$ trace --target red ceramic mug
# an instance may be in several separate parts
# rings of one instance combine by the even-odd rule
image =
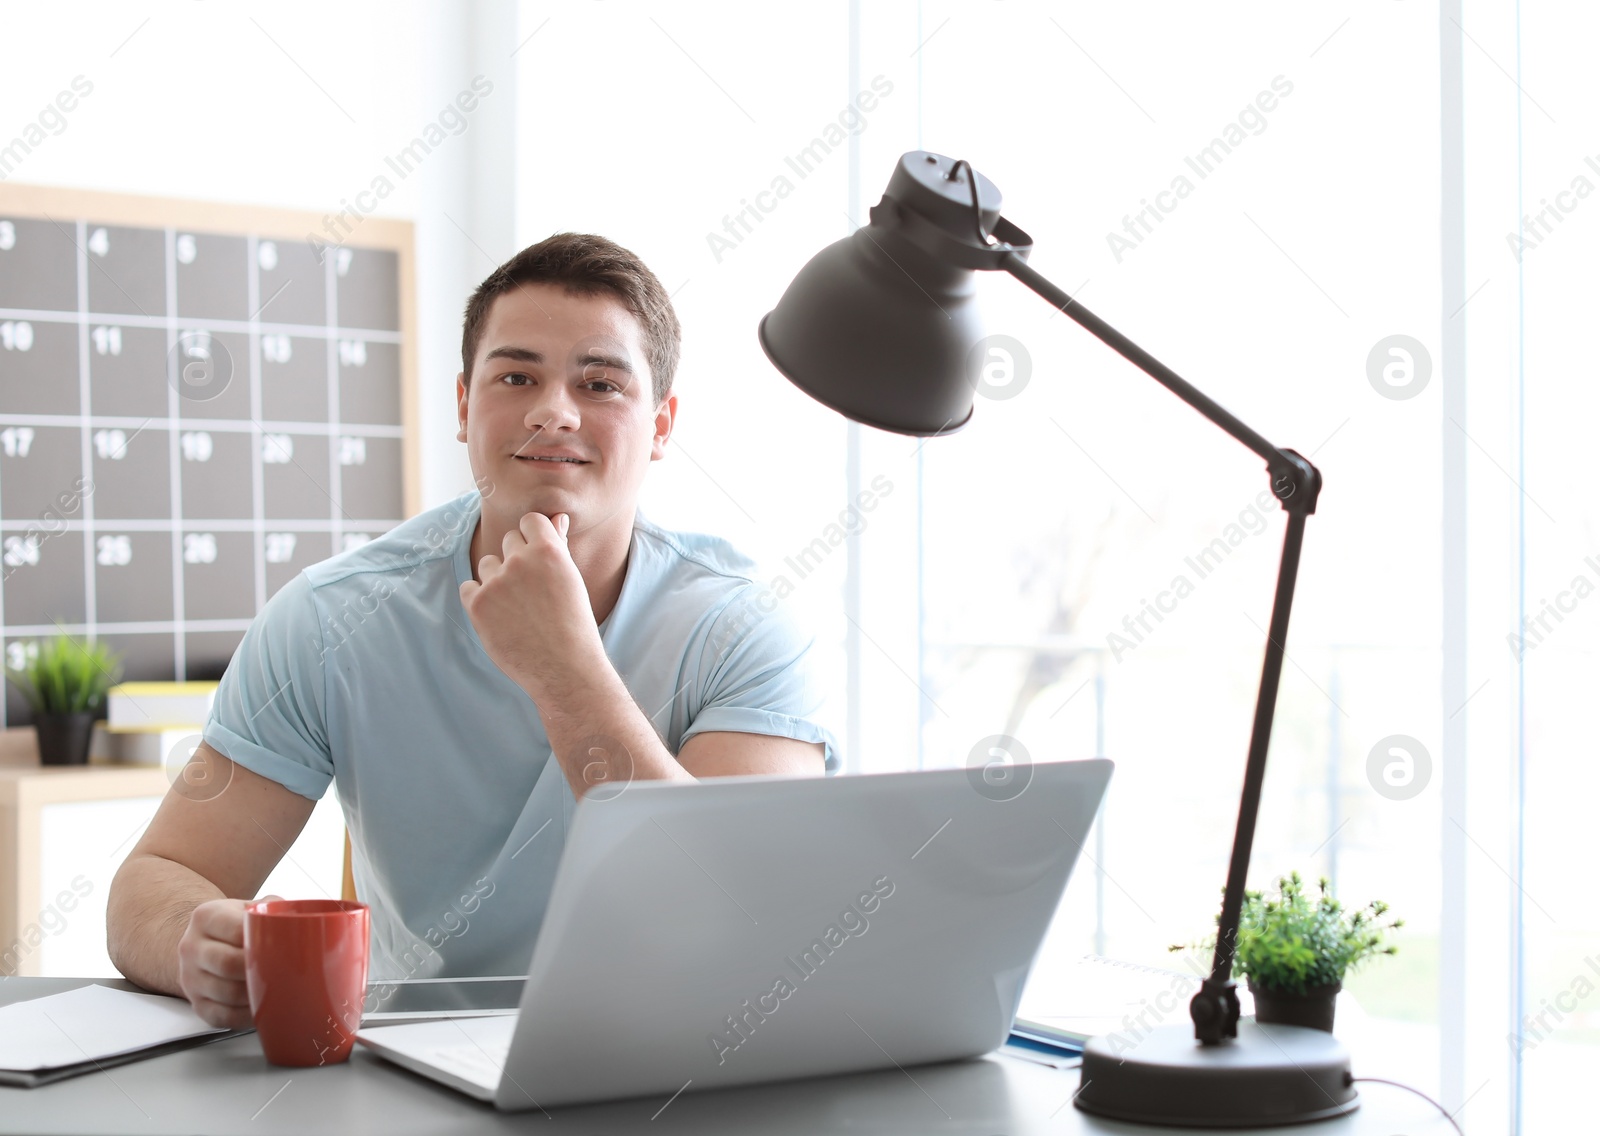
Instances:
[[[244,943],[247,990],[252,1015],[267,1061],[282,1066],[315,1066],[347,1061],[361,1020],[368,969],[370,914],[366,903],[319,899],[291,900],[273,899],[255,901],[244,908]]]

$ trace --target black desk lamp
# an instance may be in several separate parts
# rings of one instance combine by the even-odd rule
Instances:
[[[1328,1033],[1300,1027],[1241,1024],[1232,966],[1306,516],[1313,513],[1322,478],[1316,468],[1295,451],[1277,448],[1028,266],[1032,238],[1000,215],[1001,193],[967,163],[922,151],[904,154],[867,226],[825,248],[805,265],[758,329],[764,351],[778,370],[814,398],[856,421],[894,432],[927,437],[957,430],[970,419],[977,379],[968,360],[984,332],[974,304],[976,270],[1002,270],[1014,276],[1263,459],[1287,522],[1236,831],[1211,973],[1190,1005],[1193,1031],[1180,1026],[1157,1028],[1130,1049],[1092,1038],[1085,1050],[1077,1107],[1092,1113],[1134,1122],[1205,1127],[1284,1125],[1343,1115],[1358,1107],[1346,1049]]]

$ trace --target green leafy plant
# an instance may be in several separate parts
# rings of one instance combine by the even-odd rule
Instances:
[[[110,688],[120,680],[122,656],[102,643],[81,644],[64,633],[44,643],[32,642],[21,645],[24,664],[19,667],[6,663],[5,675],[22,693],[35,714],[66,714],[97,711],[103,703]]]
[[[1234,977],[1246,977],[1258,987],[1296,994],[1342,982],[1345,975],[1378,955],[1395,955],[1399,949],[1388,942],[1389,933],[1404,926],[1403,919],[1383,920],[1389,908],[1380,900],[1348,913],[1330,891],[1327,878],[1319,879],[1317,895],[1308,895],[1298,871],[1277,880],[1277,896],[1247,890],[1242,910],[1234,963]],[[1198,946],[1214,950],[1215,933]],[[1186,950],[1188,945],[1174,945],[1171,950]]]

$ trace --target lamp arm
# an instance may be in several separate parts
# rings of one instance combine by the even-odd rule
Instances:
[[[1011,255],[1002,259],[1000,266],[1065,314],[1197,410],[1209,420],[1271,464],[1281,457],[1281,451],[1219,404],[1177,374],[1044,277],[1019,256]]]
[[[1239,1002],[1232,975],[1246,882],[1265,771],[1290,614],[1297,577],[1305,523],[1305,512],[1289,509],[1265,651],[1232,854],[1219,923],[1211,973],[1190,1003],[1197,1039],[1207,1045],[1237,1036]]]
[[[1261,794],[1306,519],[1314,511],[1321,484],[1320,472],[1295,451],[1277,448],[1229,412],[1031,268],[1019,254],[1004,253],[998,266],[1004,269],[1266,461],[1274,492],[1288,515],[1230,864],[1211,971],[1190,1005],[1197,1040],[1213,1045],[1237,1036],[1239,1002],[1232,974],[1245,887]]]

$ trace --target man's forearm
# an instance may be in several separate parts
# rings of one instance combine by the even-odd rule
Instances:
[[[224,897],[223,892],[201,875],[173,861],[150,855],[130,856],[113,880],[107,904],[107,948],[113,964],[128,978],[146,989],[180,995],[178,979],[178,945],[187,927],[191,912],[201,903]]]
[[[667,749],[603,651],[596,656],[577,659],[558,676],[532,685],[529,694],[533,697],[552,748],[575,797],[580,798],[591,789],[612,782],[635,780],[695,780]]]

